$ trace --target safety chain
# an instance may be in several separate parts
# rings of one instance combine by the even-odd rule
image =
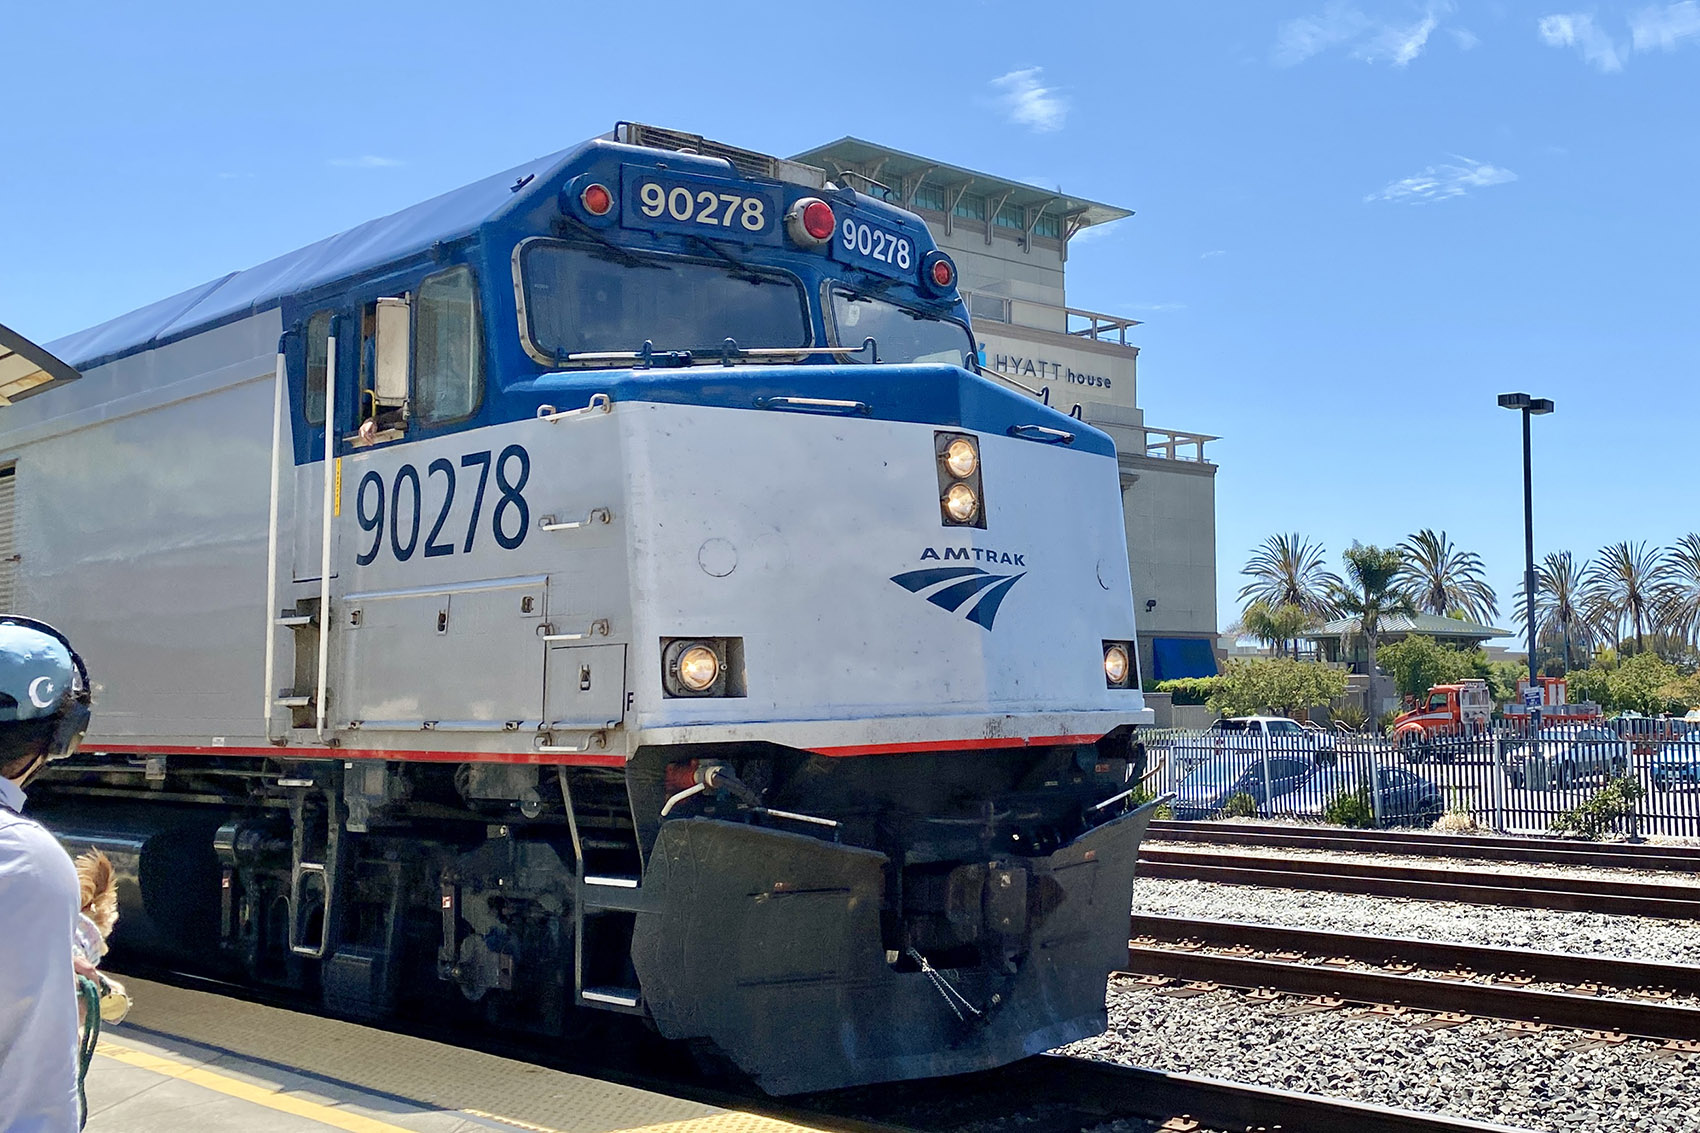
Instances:
[[[916,962],[922,972],[945,1000],[960,1021],[967,1021],[968,1016],[964,1014],[964,1009],[978,1019],[982,1016],[982,1012],[973,1006],[948,980],[943,974],[933,967],[919,951],[912,946],[907,948],[907,955]]]

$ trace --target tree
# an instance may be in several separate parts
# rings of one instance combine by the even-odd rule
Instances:
[[[1700,533],[1689,533],[1667,551],[1664,563],[1668,585],[1661,620],[1666,629],[1689,646],[1700,652]]]
[[[1287,655],[1290,644],[1293,655],[1297,653],[1297,639],[1301,633],[1315,623],[1315,618],[1298,606],[1289,604],[1273,607],[1259,599],[1245,608],[1238,627],[1247,634],[1265,643],[1275,646],[1280,655]]]
[[[1399,694],[1420,697],[1435,685],[1455,682],[1479,676],[1472,655],[1442,646],[1433,638],[1421,635],[1411,635],[1400,641],[1381,646],[1376,651],[1376,662],[1393,679]]]
[[[1241,716],[1270,712],[1296,717],[1309,708],[1324,706],[1345,693],[1347,685],[1346,672],[1328,665],[1285,658],[1230,658],[1224,662],[1219,684],[1207,701],[1211,709],[1225,716]]]
[[[1590,567],[1586,562],[1578,566],[1569,551],[1548,554],[1537,568],[1535,614],[1537,634],[1551,633],[1562,640],[1565,672],[1574,669],[1573,646],[1590,651],[1596,635],[1583,609],[1584,578]],[[1519,584],[1513,617],[1521,630],[1527,632],[1527,607],[1523,585]]]
[[[1485,580],[1485,569],[1479,554],[1459,550],[1444,533],[1424,528],[1397,546],[1402,562],[1396,577],[1396,584],[1417,609],[1441,616],[1461,614],[1478,623],[1487,624],[1497,613],[1496,594]]]
[[[1372,667],[1376,656],[1383,618],[1395,614],[1415,614],[1411,600],[1395,588],[1394,581],[1403,561],[1397,550],[1354,542],[1343,554],[1346,569],[1346,581],[1336,585],[1334,603],[1343,613],[1359,621],[1359,635],[1366,645]]]
[[[1677,681],[1680,675],[1674,667],[1654,653],[1639,653],[1627,659],[1610,675],[1609,686],[1613,709],[1653,715],[1668,711],[1671,699],[1663,693],[1665,688]]]
[[[1309,542],[1296,533],[1288,535],[1273,535],[1256,551],[1240,573],[1254,580],[1243,586],[1238,596],[1241,602],[1262,601],[1272,609],[1287,605],[1294,606],[1319,619],[1333,618],[1337,612],[1330,598],[1333,589],[1339,585],[1339,578],[1325,569],[1325,550],[1321,544]]]
[[[1603,549],[1585,577],[1584,606],[1596,629],[1607,632],[1613,641],[1617,641],[1626,622],[1632,628],[1637,654],[1643,651],[1646,631],[1658,628],[1658,613],[1663,608],[1668,588],[1665,563],[1657,552],[1650,551],[1645,542],[1632,544],[1626,541]]]

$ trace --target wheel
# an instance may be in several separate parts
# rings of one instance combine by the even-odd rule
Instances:
[[[1420,811],[1417,816],[1418,823],[1424,827],[1431,827],[1441,819],[1442,811],[1437,805]]]
[[[1577,768],[1571,762],[1564,762],[1557,768],[1556,785],[1561,789],[1569,789],[1575,785],[1577,777]]]
[[[1526,776],[1523,771],[1514,769],[1507,772],[1511,785],[1516,789],[1521,789],[1525,786],[1526,780]]]

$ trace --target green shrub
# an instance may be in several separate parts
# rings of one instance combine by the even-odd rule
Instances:
[[[1212,677],[1182,678],[1160,681],[1155,684],[1152,691],[1170,694],[1174,705],[1204,705],[1212,693],[1216,692],[1223,678],[1216,676]]]
[[[1571,833],[1592,841],[1615,829],[1618,823],[1632,813],[1634,803],[1644,795],[1645,789],[1633,778],[1622,776],[1613,779],[1602,789],[1585,801],[1557,818],[1552,827],[1555,831]]]
[[[1323,808],[1322,817],[1326,823],[1355,828],[1372,828],[1375,824],[1374,808],[1367,782],[1361,780],[1356,790],[1340,793]]]
[[[1225,817],[1241,817],[1248,818],[1257,816],[1257,805],[1255,799],[1249,794],[1245,792],[1237,792],[1226,800],[1222,812]]]
[[[1354,731],[1362,731],[1369,720],[1367,714],[1361,706],[1354,704],[1349,704],[1331,710],[1331,718],[1334,722]]]

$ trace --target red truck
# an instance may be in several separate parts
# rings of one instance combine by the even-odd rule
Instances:
[[[1493,709],[1493,700],[1485,680],[1472,679],[1430,687],[1424,702],[1394,719],[1393,734],[1394,742],[1412,763],[1431,758],[1447,760],[1453,758],[1455,745],[1446,741],[1465,742],[1488,731]]]

